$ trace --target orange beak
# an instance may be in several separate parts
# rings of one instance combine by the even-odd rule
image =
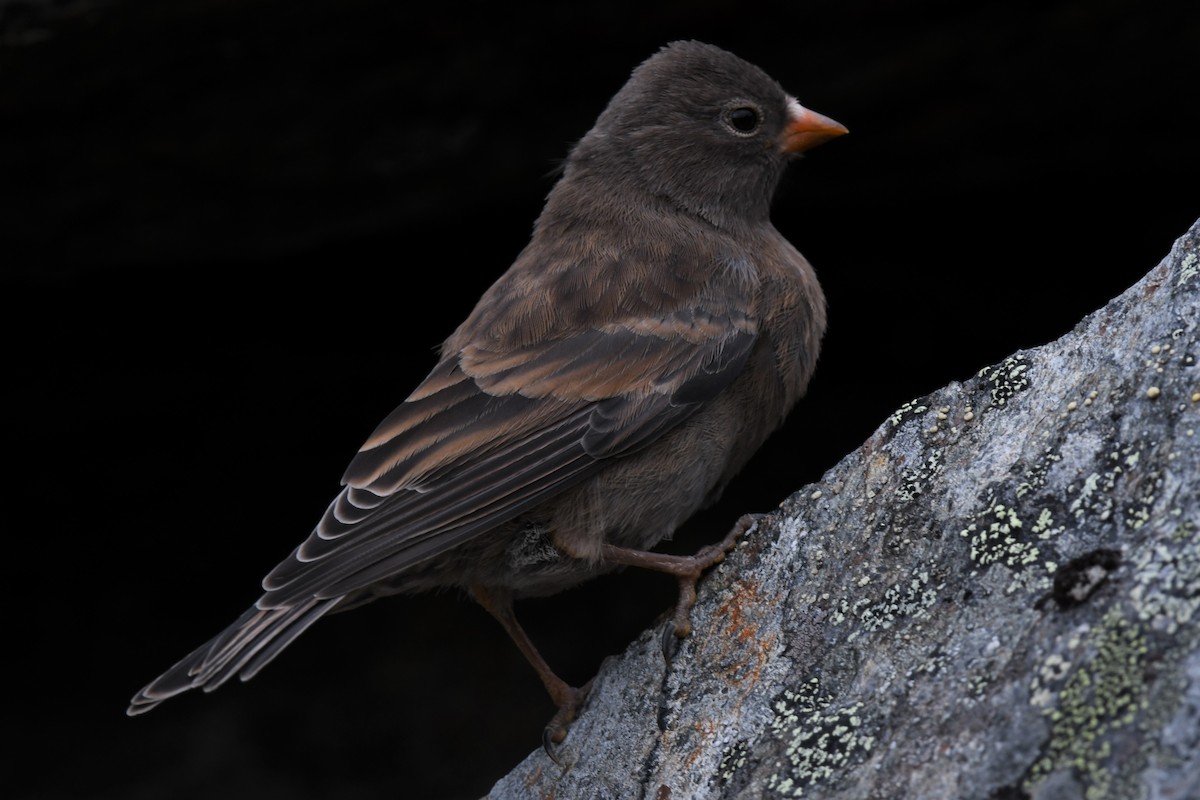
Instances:
[[[789,121],[785,129],[785,138],[782,148],[785,153],[799,153],[849,132],[846,127],[830,118],[802,106],[792,99],[789,103]]]

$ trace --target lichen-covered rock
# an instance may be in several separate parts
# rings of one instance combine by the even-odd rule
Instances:
[[[492,789],[489,798],[774,798],[1177,798],[1200,798],[1200,387],[1200,221],[1153,272],[1057,342],[1015,355],[896,411],[861,448],[762,522],[703,584],[694,632],[667,666],[651,630],[602,668],[587,706],[560,750],[563,767],[536,751]]]

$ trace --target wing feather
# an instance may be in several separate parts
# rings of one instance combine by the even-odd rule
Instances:
[[[649,445],[725,387],[742,369],[757,339],[753,319],[743,312],[718,314],[702,309],[680,309],[659,319],[611,325],[496,354],[482,346],[466,347],[458,358],[447,358],[430,374],[436,388],[418,392],[384,420],[346,470],[347,484],[309,537],[265,578],[260,608],[278,608],[314,597],[327,598],[347,594],[416,566],[491,529],[595,473],[607,460]]]

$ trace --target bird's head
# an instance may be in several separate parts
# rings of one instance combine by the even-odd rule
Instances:
[[[663,200],[719,226],[765,220],[778,182],[789,157],[848,132],[844,125],[804,107],[761,69],[718,47],[694,41],[670,43],[636,68],[623,88],[613,98],[594,126],[573,149],[564,170],[564,180],[604,181],[620,200],[626,191]]]

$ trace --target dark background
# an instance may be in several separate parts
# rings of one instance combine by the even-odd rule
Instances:
[[[845,123],[853,132],[792,166],[775,204],[775,223],[814,262],[830,300],[830,330],[810,395],[725,499],[680,535],[682,550],[716,538],[745,510],[768,510],[851,451],[899,404],[1061,334],[1153,267],[1200,213],[1199,6],[1138,0],[1025,2],[578,3],[526,13],[501,4],[254,0],[0,2],[0,318],[4,327],[6,612],[5,795],[23,798],[475,798],[535,746],[553,707],[498,625],[457,593],[393,599],[321,622],[252,683],[174,700],[146,717],[126,719],[125,702],[143,684],[224,626],[257,597],[258,580],[312,528],[358,444],[433,364],[433,351],[523,245],[560,160],[636,64],[672,38],[708,39],[762,66],[805,104]],[[519,610],[549,661],[578,683],[655,619],[674,597],[669,579],[630,572]]]

